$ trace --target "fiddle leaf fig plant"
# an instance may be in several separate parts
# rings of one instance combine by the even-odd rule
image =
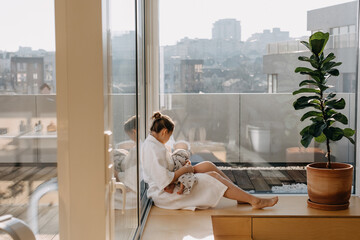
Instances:
[[[296,67],[295,72],[303,75],[307,75],[308,79],[301,81],[299,85],[299,89],[293,92],[293,95],[305,93],[294,101],[293,106],[296,110],[308,108],[311,109],[302,116],[300,120],[303,121],[307,119],[310,120],[310,124],[301,130],[300,135],[302,136],[301,143],[304,147],[308,147],[313,138],[318,142],[326,142],[327,151],[326,155],[327,159],[327,167],[331,169],[331,156],[330,141],[338,141],[344,137],[348,139],[351,143],[355,143],[352,137],[355,133],[355,130],[348,128],[341,128],[337,126],[337,122],[346,125],[348,124],[348,118],[337,110],[345,109],[345,100],[336,98],[336,93],[330,91],[324,92],[334,86],[328,85],[328,79],[332,76],[339,76],[339,70],[335,68],[343,63],[332,61],[336,58],[333,52],[325,56],[323,51],[329,38],[329,33],[317,32],[309,36],[309,42],[303,41],[300,42],[309,49],[311,53],[311,57],[299,56],[298,60],[309,63],[312,68],[302,67]]]

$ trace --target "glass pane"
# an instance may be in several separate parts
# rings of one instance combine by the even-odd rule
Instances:
[[[147,126],[147,120],[145,117],[146,102],[145,89],[145,72],[144,41],[144,33],[145,31],[143,11],[144,13],[144,0],[138,0],[137,3],[137,39],[137,58],[138,68],[137,72],[138,82],[138,130],[139,148],[141,144],[146,138],[147,134],[145,126]],[[140,177],[139,181],[140,183],[140,208],[141,224],[145,223],[146,212],[150,206],[150,199],[148,199],[146,194],[147,186],[143,179],[142,174],[142,168],[141,161],[139,161]]]
[[[32,229],[38,239],[58,239],[58,207],[57,184],[57,130],[56,107],[55,49],[54,1],[29,0],[15,0],[13,1],[0,1],[0,7],[2,11],[0,15],[1,34],[0,43],[0,215],[10,214],[26,222]],[[7,238],[6,233],[0,233],[0,239]]]
[[[137,100],[136,84],[137,80],[136,65],[136,27],[135,23],[136,15],[135,9],[136,5],[134,0],[110,0],[110,20],[111,42],[111,84],[112,90],[111,99],[112,105],[113,139],[115,148],[114,151],[115,176],[118,182],[122,182],[126,187],[126,194],[124,199],[124,192],[117,190],[115,194],[115,239],[133,239],[138,226],[138,169],[137,150],[138,134],[137,123],[138,121],[136,108]]]
[[[305,1],[294,9],[293,2],[282,0],[270,1],[260,0],[243,2],[234,0],[160,0],[160,43],[161,47],[160,86],[164,86],[160,91],[161,109],[175,120],[174,142],[185,141],[190,144],[193,162],[208,160],[212,161],[226,171],[238,185],[247,191],[259,193],[307,193],[305,167],[309,163],[324,160],[326,148],[324,144],[312,142],[306,149],[301,146],[299,132],[310,123],[299,121],[305,111],[295,111],[292,104],[296,98],[291,94],[305,77],[293,72],[297,66],[311,66],[297,60],[299,56],[310,56],[309,50],[299,42],[308,39],[310,34],[320,29],[332,33],[324,53],[335,52],[336,60],[343,63],[338,68],[341,74],[329,79],[338,97],[342,97],[348,102],[343,112],[350,118],[347,126],[355,128],[355,98],[357,50],[356,45],[357,28],[352,27],[349,33],[348,26],[357,24],[357,1],[349,2],[340,0],[326,1]],[[354,146],[345,139],[331,144],[333,160],[341,162],[348,162],[354,164]],[[202,71],[197,71],[200,64]]]

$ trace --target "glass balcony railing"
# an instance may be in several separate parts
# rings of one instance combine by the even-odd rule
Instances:
[[[325,148],[323,144],[313,142],[308,149],[301,148],[299,131],[307,124],[299,121],[303,112],[294,110],[292,106],[295,97],[290,93],[278,94],[257,93],[251,94],[246,93],[240,94],[180,94],[160,94],[162,104],[161,109],[163,113],[168,115],[174,120],[176,125],[173,135],[168,144],[174,147],[178,144],[186,144],[190,147],[192,162],[211,161],[224,170],[234,182],[247,191],[270,193],[305,193],[306,189],[305,165],[311,162],[323,161]],[[0,163],[43,163],[55,160],[56,152],[56,136],[49,138],[26,138],[28,133],[21,135],[18,130],[22,120],[17,116],[23,111],[18,103],[22,101],[24,106],[37,102],[38,108],[34,109],[34,113],[27,112],[32,127],[38,120],[49,125],[56,112],[55,106],[56,98],[50,95],[42,96],[18,96],[2,95],[0,101],[9,103],[0,107],[0,122],[2,127],[8,127],[8,133],[0,135]],[[346,162],[354,164],[354,146],[344,139],[332,145],[333,161]],[[122,104],[133,98],[132,94],[113,95],[114,111],[114,116],[122,123],[126,121],[125,116],[130,115],[131,106]],[[347,105],[343,112],[349,117],[349,127],[354,128],[356,115],[352,113],[355,108],[355,93],[339,93],[338,96],[346,99]],[[129,140],[121,124],[114,124],[114,144],[125,142]],[[53,107],[41,108],[50,100]],[[50,135],[45,126],[41,134]]]
[[[312,143],[309,148],[305,149],[300,145],[300,137],[299,132],[307,124],[299,121],[303,112],[294,110],[292,104],[295,99],[292,94],[268,94],[169,94],[161,95],[163,105],[163,111],[174,119],[176,125],[170,145],[174,146],[178,142],[186,142],[190,146],[193,162],[208,160],[213,162],[217,165],[237,184],[245,190],[252,192],[281,193],[306,193],[306,174],[305,165],[312,162],[324,161],[325,155],[325,145],[317,143]],[[332,145],[332,154],[335,161],[354,163],[354,146],[345,140]],[[338,94],[340,98],[344,97],[349,103],[344,111],[348,115],[354,108],[355,94]],[[349,122],[349,126],[354,126],[355,120],[353,116]]]
[[[267,55],[274,54],[295,53],[297,52],[308,51],[306,47],[300,42],[302,40],[294,40],[296,41],[291,41],[279,42],[271,43],[267,45]],[[328,49],[348,48],[352,48],[356,47],[356,34],[354,33],[349,33],[351,34],[346,34],[330,36],[328,43],[326,47]],[[306,42],[309,39],[305,39]]]

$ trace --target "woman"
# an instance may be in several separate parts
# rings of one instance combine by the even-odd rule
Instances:
[[[144,180],[149,184],[148,197],[153,199],[155,205],[161,208],[172,209],[190,209],[215,207],[223,196],[230,199],[236,200],[240,203],[249,203],[255,209],[274,206],[278,202],[278,197],[266,199],[257,197],[247,193],[232,183],[230,179],[212,163],[207,161],[199,163],[194,166],[190,165],[186,165],[173,172],[174,165],[170,153],[164,144],[170,139],[174,129],[174,123],[171,118],[157,111],[152,117],[153,121],[150,130],[150,134],[143,143],[141,151],[141,158],[143,165]],[[164,190],[168,185],[174,183],[183,173],[195,173],[197,178],[197,182],[193,187],[191,193],[187,195],[174,193],[169,193]]]

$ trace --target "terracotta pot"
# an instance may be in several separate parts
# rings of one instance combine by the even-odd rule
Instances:
[[[321,163],[312,163],[306,166],[307,174],[307,186],[310,204],[308,205],[311,207],[329,210],[336,210],[345,209],[348,207],[351,194],[352,183],[353,175],[353,166],[349,164],[341,163],[331,163],[331,169],[326,168],[326,161]],[[329,205],[328,209],[321,205]],[[337,209],[336,205],[343,206]],[[316,206],[320,205],[320,208]]]

